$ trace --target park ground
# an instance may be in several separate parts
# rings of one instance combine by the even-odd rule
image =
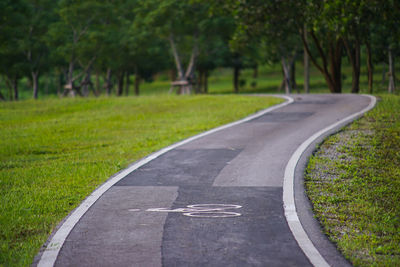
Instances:
[[[283,101],[256,97],[224,95],[232,92],[232,77],[230,69],[218,69],[209,78],[209,96],[168,96],[169,83],[168,74],[160,74],[153,83],[143,83],[141,89],[142,97],[108,97],[81,99],[59,99],[52,97],[37,101],[27,100],[16,102],[0,103],[0,163],[0,210],[0,266],[28,266],[55,226],[92,191],[109,177],[125,167],[130,163],[174,142],[225,123],[236,120],[263,108]],[[400,97],[395,95],[383,95],[374,110],[344,131],[328,140],[312,160],[308,168],[307,185],[316,213],[326,232],[348,259],[356,265],[386,265],[399,264],[399,247],[400,211],[396,205],[399,201],[400,190],[399,185]],[[279,66],[261,66],[257,79],[253,77],[253,70],[243,70],[241,93],[276,93],[282,78]],[[313,69],[311,75],[311,93],[328,93],[324,79]],[[322,181],[315,181],[315,176],[327,167],[332,168],[332,173],[338,175],[340,179],[328,178]],[[375,93],[384,93],[387,85],[381,83],[382,69],[376,68]],[[344,73],[349,74],[344,78],[344,92],[349,92],[351,84],[351,70],[346,67]],[[297,69],[298,85],[302,93],[302,69],[300,64]],[[367,93],[366,78],[363,74],[361,82],[362,93]],[[331,153],[334,161],[323,160],[325,153]],[[22,91],[21,98],[29,98],[31,93]],[[342,138],[340,134],[355,135],[350,138]],[[352,210],[337,209],[343,205]],[[345,192],[353,195],[339,195]],[[359,200],[354,204],[349,200]],[[348,225],[335,225],[334,222]],[[340,150],[334,153],[333,148]]]

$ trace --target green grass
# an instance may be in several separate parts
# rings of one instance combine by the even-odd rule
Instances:
[[[240,89],[240,93],[285,93],[278,90],[282,81],[282,70],[279,64],[263,65],[259,67],[257,78],[253,78],[253,69],[242,69],[240,79],[245,83]],[[220,68],[211,72],[209,79],[209,94],[229,94],[233,93],[233,70],[229,68]],[[170,85],[169,79],[165,74],[158,77],[151,83],[143,83],[141,86],[141,93],[145,95],[162,93],[167,95]],[[310,66],[310,93],[330,93],[327,87],[325,80],[320,72],[314,66]],[[376,64],[374,74],[374,93],[383,93],[387,92],[387,80],[382,84],[382,66]],[[351,93],[352,73],[350,65],[344,60],[342,71],[343,93]],[[304,79],[303,68],[303,64],[299,61],[296,65],[296,79],[299,90],[293,90],[293,93],[304,93],[303,86]],[[368,85],[366,68],[364,65],[361,70],[360,83],[361,93],[368,93]],[[400,83],[400,79],[396,82]]]
[[[359,120],[339,133],[327,139],[316,154],[310,160],[306,176],[306,186],[308,194],[313,204],[314,211],[329,238],[336,243],[340,251],[356,266],[400,266],[400,120],[400,96],[384,95],[376,108]]]
[[[131,97],[120,98],[58,99],[0,103],[0,262],[0,266],[28,266],[55,226],[90,193],[110,176],[135,161],[150,153],[177,141],[222,124],[235,120],[282,101],[275,98],[240,96],[158,96],[137,98]]]
[[[259,65],[258,78],[253,78],[253,69],[242,69],[240,78],[243,82],[243,86],[240,89],[240,93],[284,93],[278,90],[282,81],[282,72],[280,64],[274,64],[270,65]],[[211,71],[209,79],[209,94],[231,94],[233,91],[233,70],[230,68],[219,68]],[[140,88],[140,95],[167,95],[170,87],[170,75],[168,71],[154,75],[154,82],[142,82]],[[40,83],[39,99],[56,97],[57,89],[58,75],[53,74],[41,76]],[[325,80],[319,71],[311,64],[310,71],[310,93],[329,93]],[[382,84],[382,77],[383,67],[386,73],[387,66],[383,66],[377,63],[374,67],[374,93],[386,93],[388,83],[387,78]],[[351,89],[352,75],[352,71],[350,65],[347,60],[343,60],[342,73],[343,93],[349,93]],[[32,95],[30,84],[27,78],[20,79],[20,99],[30,99]],[[298,87],[294,92],[303,92],[303,65],[299,57],[296,67],[296,79]],[[362,93],[368,93],[368,88],[366,68],[363,64],[361,69],[360,86]],[[9,94],[4,82],[0,76],[0,90],[7,99]],[[134,74],[130,78],[130,95],[133,95]],[[400,84],[399,76],[396,84]],[[100,78],[100,85],[104,80]],[[400,70],[397,67],[397,74]],[[398,95],[400,90],[396,90]],[[116,81],[113,85],[116,86]]]

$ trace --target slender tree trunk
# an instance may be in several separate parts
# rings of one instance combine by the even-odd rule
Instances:
[[[252,74],[253,78],[253,79],[257,79],[258,77],[258,64],[256,64],[253,68],[253,76]]]
[[[106,88],[106,93],[109,97],[111,94],[112,87],[111,76],[111,68],[109,68],[107,69],[106,80],[106,84],[105,82]]]
[[[67,83],[64,87],[63,97],[64,96],[68,96],[66,95],[75,96],[74,85],[73,77],[74,67],[74,63],[72,59],[69,64],[69,66],[67,76]]]
[[[297,90],[297,93],[300,93],[299,89],[296,82],[296,60],[294,59],[293,58],[290,66],[291,69],[290,72],[291,77],[290,75],[290,82],[292,86],[293,90]]]
[[[13,101],[13,91],[11,79],[8,77],[7,76],[6,83],[8,88],[8,92],[9,100],[12,101]]]
[[[39,98],[38,97],[38,89],[39,91],[38,84],[39,72],[37,71],[33,71],[31,72],[32,78],[33,95],[34,100],[35,99]]]
[[[185,80],[189,82],[188,83],[186,86],[182,86],[183,94],[190,94],[192,90],[192,85],[194,81],[193,79],[193,75],[195,71],[195,67],[198,54],[198,43],[197,38],[195,35],[194,42],[195,42],[193,46],[191,57],[185,74]]]
[[[282,72],[282,78],[283,76],[280,86],[278,88],[278,92],[282,92],[280,91],[285,90],[286,81],[285,74],[283,67],[282,65],[281,74]]]
[[[122,70],[119,75],[117,75],[118,84],[117,89],[117,96],[122,96],[123,92],[124,80],[125,74]]]
[[[309,92],[309,85],[310,73],[309,56],[306,49],[305,45],[303,45],[303,49],[304,57],[303,62],[304,60],[304,92],[308,94]],[[304,26],[304,30],[305,34],[304,33],[305,42],[308,43],[308,38],[307,33],[306,26]]]
[[[129,95],[130,83],[130,73],[128,70],[126,73],[126,86],[125,95],[127,96]]]
[[[1,92],[0,90],[0,99],[1,101],[5,101],[6,100],[4,96]],[[0,85],[1,83],[1,82],[3,79],[2,78],[4,77],[0,76]],[[0,87],[1,89],[1,86]]]
[[[139,71],[138,73],[138,69],[139,68],[135,67],[135,80],[134,87],[135,95],[138,96],[139,96],[140,82],[141,79],[140,78]]]
[[[291,78],[290,70],[290,66],[288,66],[286,61],[284,57],[281,57],[281,61],[284,74],[285,88],[285,93],[290,95],[292,87],[291,89],[290,76]]]
[[[360,44],[358,40],[355,40],[353,46],[351,45],[347,39],[344,39],[344,44],[350,61],[352,66],[352,93],[359,93],[359,89],[360,71],[361,66],[360,61]]]
[[[175,62],[178,76],[179,81],[180,80],[184,79],[184,72],[183,70],[181,61],[177,50],[176,47],[172,33],[171,35],[170,33],[169,40],[171,47]]]
[[[96,94],[95,92],[96,96],[100,95],[100,90],[101,92],[100,85],[100,75],[99,71],[96,71],[96,79],[95,83],[96,82],[95,86],[96,88],[95,87]]]
[[[140,90],[140,80],[141,80],[139,75],[136,75],[135,77],[135,81],[134,85],[135,95],[138,96],[139,96]]]
[[[357,41],[355,45],[355,59],[352,81],[352,93],[359,93],[360,89],[359,82],[360,84],[361,62],[361,47],[359,42]]]
[[[343,43],[341,40],[338,40],[335,45],[335,46],[332,45],[330,49],[330,71],[331,75],[327,74],[332,77],[330,79],[330,84],[328,81],[328,85],[332,93],[341,93],[342,91],[341,74],[341,63],[342,59]]]
[[[389,65],[389,81],[388,92],[390,93],[394,93],[395,89],[395,63],[392,51],[393,50],[389,47],[388,51]]]
[[[372,94],[373,92],[373,71],[372,56],[371,47],[369,42],[368,41],[366,45],[367,55],[367,63],[368,81],[368,90],[369,94]]]
[[[18,77],[16,76],[14,76],[12,80],[13,93],[13,97],[15,101],[18,101],[19,99],[18,82]]]
[[[206,69],[204,73],[203,84],[204,82],[204,90],[203,90],[206,95],[208,92],[208,79],[209,73],[207,69]]]
[[[86,72],[85,76],[81,83],[82,92],[82,96],[86,96],[85,97],[89,96],[89,87],[93,89],[93,85],[91,81],[91,68],[89,68]]]
[[[204,77],[204,73],[205,71],[201,69],[199,70],[198,71],[198,78],[197,83],[195,89],[196,87],[196,93],[204,93],[203,89]]]
[[[234,65],[234,73],[233,77],[234,89],[234,93],[239,93],[239,84],[240,72],[240,68],[237,64],[235,67]]]

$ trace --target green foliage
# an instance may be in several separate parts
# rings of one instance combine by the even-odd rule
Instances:
[[[110,98],[25,101],[18,103],[0,103],[0,201],[0,266],[28,266],[55,226],[91,192],[113,174],[124,168],[130,163],[175,142],[198,133],[243,117],[258,110],[283,101],[275,98],[239,96],[209,96],[189,97],[159,96],[132,98]]]
[[[398,245],[400,241],[400,205],[400,152],[400,96],[383,96],[375,109],[337,135],[329,138],[320,148],[318,153],[311,158],[307,171],[306,180],[307,192],[312,202],[316,215],[330,239],[335,242],[344,255],[356,266],[398,266],[400,262],[400,249]]]

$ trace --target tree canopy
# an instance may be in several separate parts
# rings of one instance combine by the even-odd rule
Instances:
[[[365,56],[368,70],[369,91],[372,92],[374,63],[388,62],[389,92],[395,91],[395,59],[399,54],[400,31],[398,27],[400,18],[400,3],[395,0],[380,1],[376,0],[344,0],[330,1],[308,0],[293,1],[229,0],[206,1],[194,0],[181,1],[175,0],[89,0],[85,1],[73,0],[5,0],[0,2],[0,75],[9,87],[8,98],[18,100],[18,84],[21,79],[27,78],[32,87],[32,98],[39,98],[39,78],[50,75],[59,77],[59,94],[68,95],[111,94],[116,84],[116,95],[123,95],[124,83],[129,83],[131,74],[135,76],[135,92],[139,95],[139,84],[143,79],[150,80],[155,73],[170,69],[172,79],[179,85],[178,93],[206,93],[208,73],[218,67],[232,67],[234,71],[234,89],[238,92],[238,77],[242,68],[273,62],[282,64],[283,84],[288,94],[297,85],[294,76],[296,61],[303,52],[321,73],[332,93],[342,93],[342,61],[346,56],[352,68],[352,92],[358,94],[361,63]],[[6,93],[0,87],[0,99],[5,99]]]

